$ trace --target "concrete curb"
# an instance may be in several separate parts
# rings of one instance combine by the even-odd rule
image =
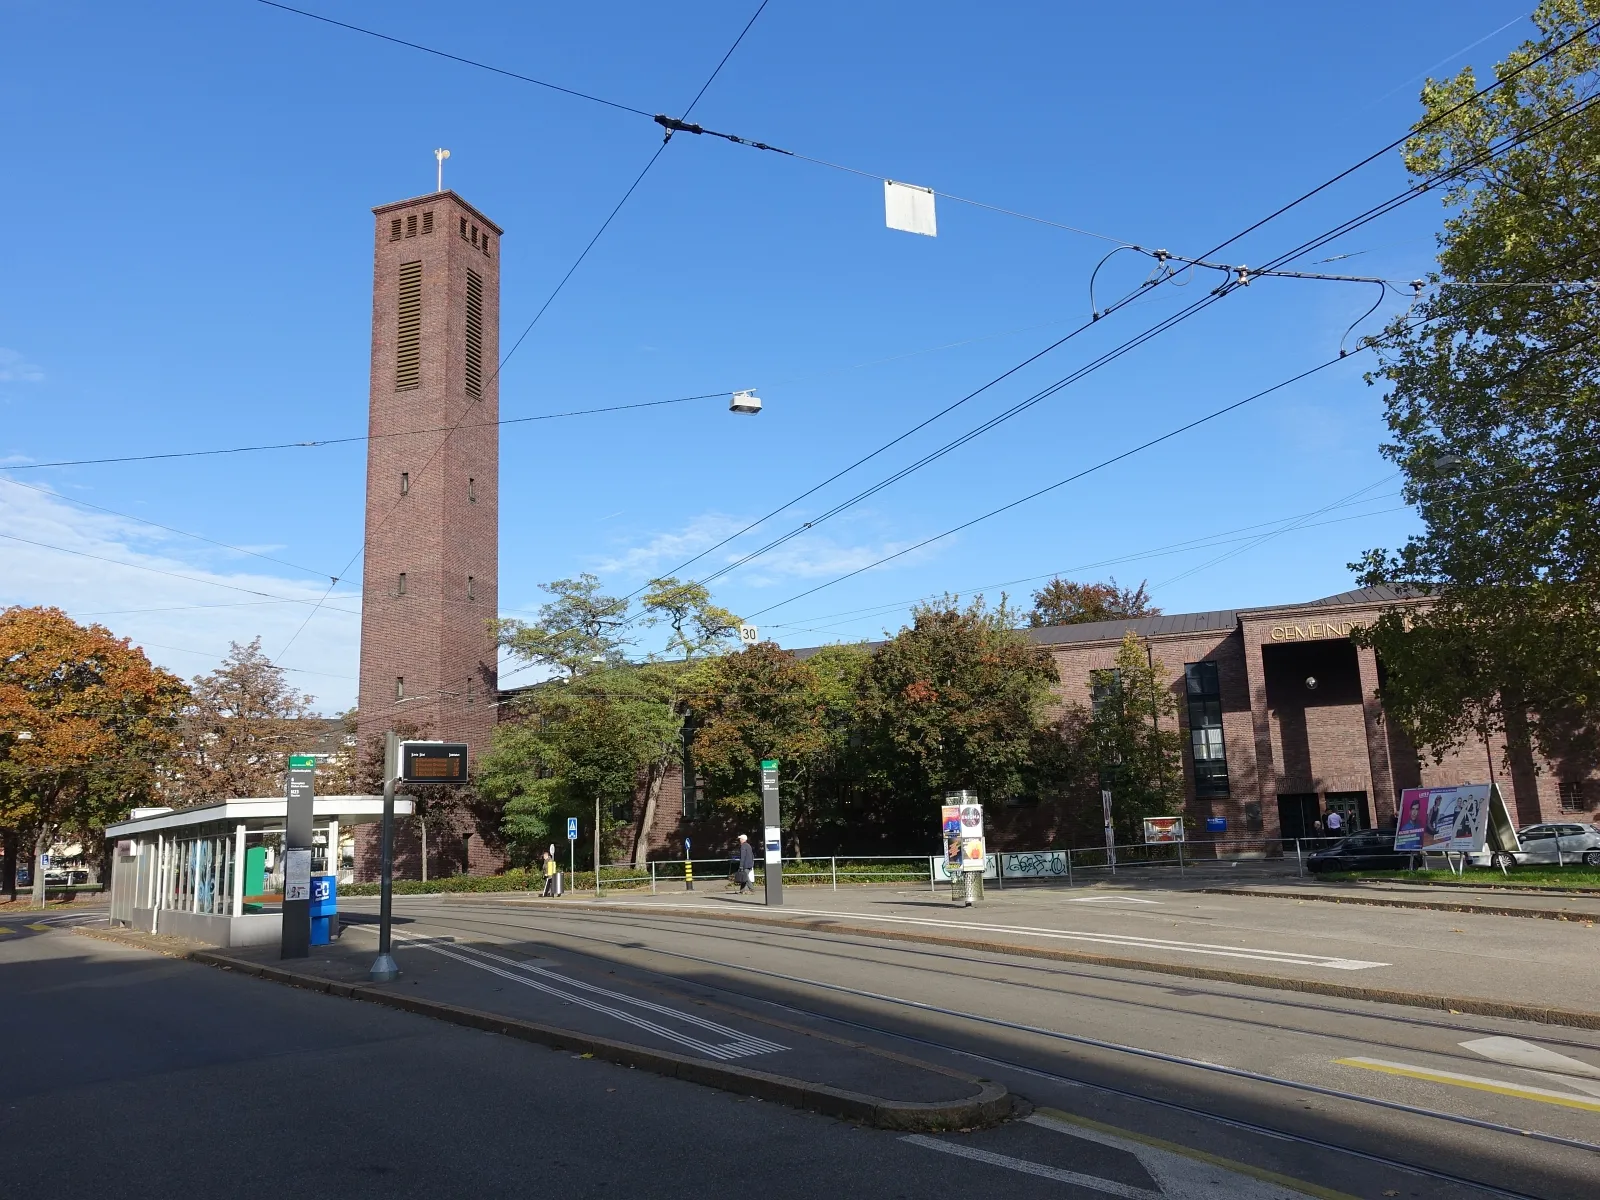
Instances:
[[[952,1102],[895,1101],[789,1077],[703,1060],[387,990],[381,985],[347,983],[323,979],[278,966],[236,958],[214,950],[156,946],[141,937],[126,937],[114,929],[72,930],[78,933],[328,995],[365,1001],[475,1029],[593,1057],[671,1077],[893,1131],[935,1132],[988,1127],[1006,1119],[1013,1112],[1013,1098],[1003,1085],[937,1067],[937,1073],[961,1079],[977,1087],[977,1096]]]
[[[391,991],[380,985],[345,983],[321,979],[269,964],[255,963],[210,950],[197,950],[185,956],[192,961],[335,996],[361,1000],[566,1051],[582,1053],[611,1062],[888,1130],[931,1132],[985,1127],[1002,1121],[1012,1112],[1012,1100],[1005,1086],[960,1075],[979,1089],[971,1099],[949,1102],[915,1102],[891,1100],[765,1072],[695,1059],[669,1052]]]
[[[1200,890],[1207,894],[1289,899],[1434,911],[1557,920],[1571,922],[1600,921],[1600,914],[1571,913],[1558,910],[1468,903],[1460,901],[1433,900],[1392,897],[1333,895],[1310,892],[1269,892],[1246,888],[1208,887]]]
[[[1111,967],[1313,994],[1577,1028],[1600,1030],[1600,1012],[1558,1008],[1466,996],[1451,996],[1336,983],[1177,963],[1167,963],[1115,956],[854,925],[839,921],[807,918],[791,919],[733,913],[708,913],[699,910],[677,914],[683,919],[717,920],[756,925],[782,926],[818,932],[840,933],[1074,963]],[[606,904],[604,911],[660,916],[673,910],[658,906]]]

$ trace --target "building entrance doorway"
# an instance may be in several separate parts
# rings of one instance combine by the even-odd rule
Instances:
[[[1280,829],[1280,836],[1286,841],[1322,836],[1315,823],[1320,819],[1321,809],[1318,793],[1279,794],[1277,798]]]
[[[1330,792],[1326,794],[1326,812],[1331,813],[1337,811],[1342,815],[1344,829],[1348,831],[1370,828],[1372,824],[1367,811],[1367,795],[1364,791]]]

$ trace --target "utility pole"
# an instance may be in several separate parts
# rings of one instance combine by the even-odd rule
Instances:
[[[401,974],[391,954],[393,843],[396,780],[399,773],[399,739],[392,729],[385,736],[383,795],[383,809],[381,829],[380,920],[378,956],[369,971],[369,979],[374,982],[391,982]]]
[[[601,895],[601,874],[600,870],[601,860],[600,802],[597,793],[595,801],[594,814],[593,859],[595,879],[595,893],[597,900]]]

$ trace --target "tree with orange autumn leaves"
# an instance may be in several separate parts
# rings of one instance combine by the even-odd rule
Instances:
[[[13,607],[0,611],[0,824],[13,848],[20,844],[31,853],[34,900],[43,905],[45,883],[37,862],[56,836],[64,832],[91,837],[136,806],[157,799],[163,770],[178,746],[180,717],[191,696],[180,678],[152,665],[141,651],[100,625],[79,625],[58,609]]]

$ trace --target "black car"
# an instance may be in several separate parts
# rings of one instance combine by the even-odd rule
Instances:
[[[1402,870],[1410,867],[1412,855],[1393,850],[1394,836],[1393,831],[1365,830],[1345,838],[1334,845],[1316,852],[1306,858],[1306,866],[1314,873],[1366,870]]]

